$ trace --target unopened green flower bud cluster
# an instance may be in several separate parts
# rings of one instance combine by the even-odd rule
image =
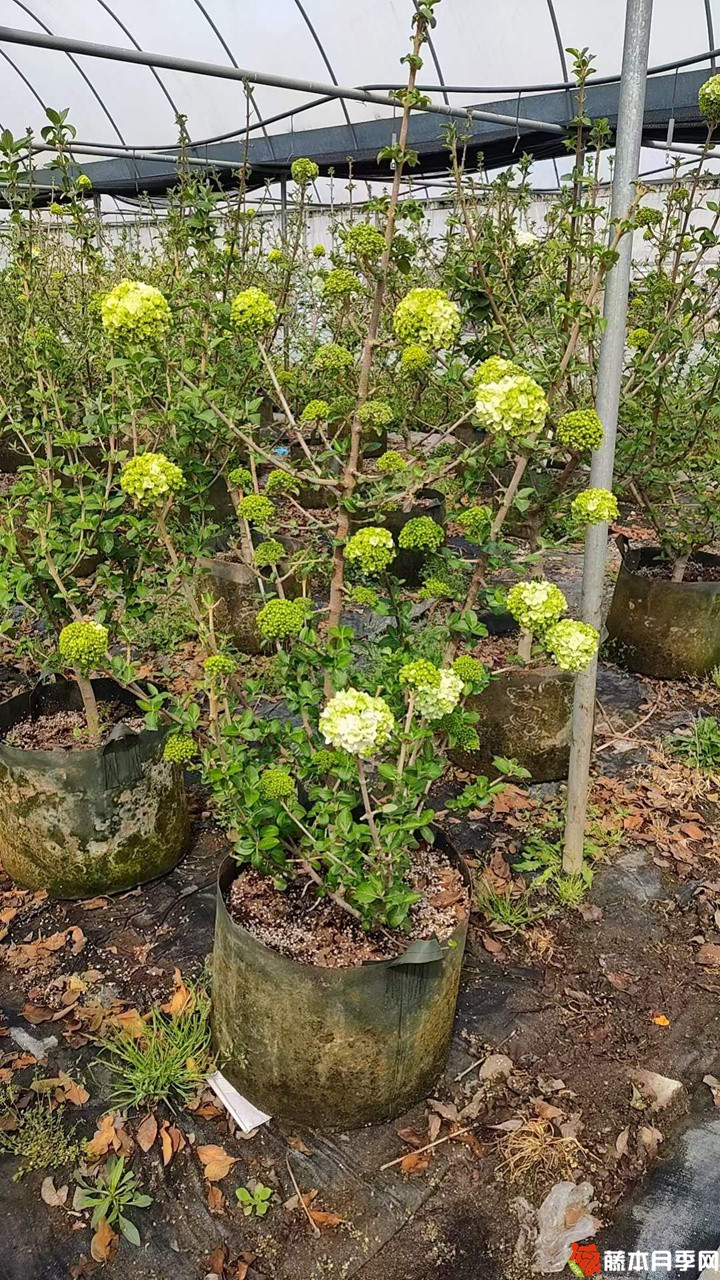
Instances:
[[[101,300],[100,308],[103,327],[110,334],[126,341],[145,342],[162,338],[170,327],[172,318],[169,304],[160,290],[143,282],[124,279]]]
[[[265,640],[280,640],[296,638],[304,628],[308,614],[308,603],[302,600],[274,599],[267,602],[260,610],[257,616],[257,627]]]
[[[594,409],[579,409],[567,412],[559,420],[556,430],[557,439],[563,446],[576,452],[587,450],[593,451],[597,449],[603,441],[604,433],[600,418]]]
[[[120,474],[120,487],[140,505],[153,506],[162,506],[167,499],[181,490],[186,483],[181,469],[161,453],[148,452],[131,457],[124,465]]]
[[[67,665],[76,668],[84,675],[97,668],[106,656],[109,638],[107,628],[100,623],[90,620],[79,620],[66,625],[60,633],[58,640],[58,651]]]
[[[413,550],[431,552],[436,550],[443,544],[445,535],[442,527],[429,516],[413,517],[403,526],[398,535],[398,545],[404,550]]]
[[[611,523],[617,519],[619,514],[617,499],[611,491],[600,488],[588,488],[577,495],[571,504],[571,513],[576,522],[582,525],[591,525],[607,523]]]
[[[260,288],[252,286],[237,294],[231,304],[231,321],[237,331],[246,337],[261,337],[274,325],[278,310],[272,299]]]

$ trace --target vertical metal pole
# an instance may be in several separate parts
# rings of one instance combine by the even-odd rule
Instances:
[[[612,192],[611,219],[615,222],[626,218],[635,193],[639,169],[653,0],[627,0],[625,33]],[[617,261],[607,275],[604,302],[605,325],[599,357],[596,408],[604,428],[604,441],[592,457],[590,486],[612,489],[617,422],[624,358],[628,299],[632,260],[632,234],[627,233],[620,242]],[[598,659],[577,676],[574,700],[565,843],[563,867],[567,873],[578,873],[582,864],[592,745]],[[584,621],[599,629],[601,623],[603,590],[607,550],[608,524],[590,526],[586,531],[583,579],[582,614]]]
[[[287,189],[287,177],[283,176],[280,181],[281,213],[281,233],[283,248],[283,252],[287,252],[288,218]],[[285,371],[289,369],[289,329],[286,315],[282,322],[283,340],[283,363]]]

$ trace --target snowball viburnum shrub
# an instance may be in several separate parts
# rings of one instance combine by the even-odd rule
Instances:
[[[75,667],[85,676],[99,665],[107,652],[109,638],[107,629],[101,624],[90,620],[82,621],[78,620],[67,625],[61,630],[58,640],[58,652],[68,666]]]
[[[606,523],[611,523],[618,518],[619,513],[617,500],[614,494],[609,490],[598,488],[588,488],[577,495],[571,505],[571,512],[574,519],[579,523],[585,525],[592,525]]]
[[[251,524],[260,525],[266,524],[275,514],[275,505],[270,499],[262,495],[251,494],[241,499],[237,507],[237,513]]]
[[[558,667],[571,672],[578,672],[587,668],[592,661],[597,651],[599,640],[598,632],[588,624],[570,619],[563,619],[548,630],[542,641]]]
[[[442,350],[452,345],[459,332],[461,324],[459,309],[443,290],[434,288],[417,288],[410,291],[396,306],[393,317],[394,330],[397,337],[404,345],[412,343],[436,350]]]
[[[265,798],[278,800],[294,798],[296,794],[296,783],[288,771],[278,767],[272,767],[263,771],[260,777],[260,786]]]
[[[307,158],[299,158],[292,163],[291,168],[291,176],[293,181],[301,186],[306,186],[317,179],[320,171],[318,164]]]
[[[182,470],[161,453],[148,452],[131,457],[123,466],[120,475],[120,487],[140,505],[160,506],[172,495],[180,491],[186,485]]]
[[[180,765],[187,764],[197,756],[197,746],[193,738],[189,735],[176,733],[167,738],[163,753],[163,759],[167,762]]]
[[[445,536],[443,527],[429,516],[413,517],[403,526],[398,535],[398,545],[404,550],[414,550],[430,552],[436,550],[443,544]]]
[[[713,75],[699,88],[698,103],[700,111],[710,124],[714,125],[720,122],[720,75]]]
[[[556,430],[557,439],[564,447],[577,451],[588,450],[595,451],[603,441],[604,433],[602,423],[595,409],[580,409],[567,412],[559,420]]]
[[[532,634],[536,634],[555,624],[567,610],[567,600],[558,587],[547,581],[539,579],[514,585],[507,594],[507,606],[509,611],[522,628]]]
[[[490,431],[506,433],[510,438],[518,440],[536,434],[543,428],[549,408],[545,395],[539,384],[526,374],[515,374],[502,377],[498,382],[483,382],[476,386],[475,412],[480,424]]]
[[[382,697],[374,697],[363,691],[349,688],[339,692],[328,702],[319,717],[319,728],[326,742],[332,746],[363,758],[371,757],[386,745],[394,729],[394,719],[389,706]]]
[[[272,299],[260,288],[252,286],[236,294],[231,304],[231,322],[236,330],[246,336],[259,338],[274,325],[278,310]]]
[[[126,340],[145,341],[162,338],[170,327],[172,316],[168,302],[160,290],[143,282],[124,279],[101,299],[100,308],[103,327],[110,334]]]
[[[257,614],[257,624],[263,638],[270,640],[295,638],[299,635],[305,624],[307,616],[307,607],[305,602],[301,600],[273,599],[264,605]]]
[[[392,534],[386,528],[370,526],[359,530],[345,544],[344,555],[346,562],[357,565],[365,574],[375,574],[383,572],[395,557],[396,552]]]

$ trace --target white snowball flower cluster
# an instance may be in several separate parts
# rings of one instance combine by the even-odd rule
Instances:
[[[440,679],[437,687],[426,687],[418,688],[415,694],[415,708],[419,715],[429,720],[437,720],[450,713],[457,707],[464,689],[464,683],[461,677],[456,672],[449,668],[440,669]]]
[[[532,231],[522,228],[516,228],[514,235],[516,244],[519,248],[528,249],[532,249],[536,247],[539,242],[538,238]]]
[[[370,757],[386,744],[394,728],[394,718],[388,705],[381,697],[374,697],[363,691],[349,688],[336,693],[322,711],[319,718],[319,728],[327,744],[362,758]]]
[[[475,412],[480,424],[490,431],[505,432],[511,439],[522,439],[536,434],[543,428],[549,408],[548,402],[542,389],[536,381],[526,374],[519,373],[501,377],[497,382],[483,382],[476,386]]]

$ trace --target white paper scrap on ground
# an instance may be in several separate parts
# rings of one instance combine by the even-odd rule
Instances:
[[[219,1070],[208,1077],[207,1083],[244,1132],[247,1133],[268,1121],[271,1117],[261,1111],[239,1093],[237,1089],[224,1077]]]

